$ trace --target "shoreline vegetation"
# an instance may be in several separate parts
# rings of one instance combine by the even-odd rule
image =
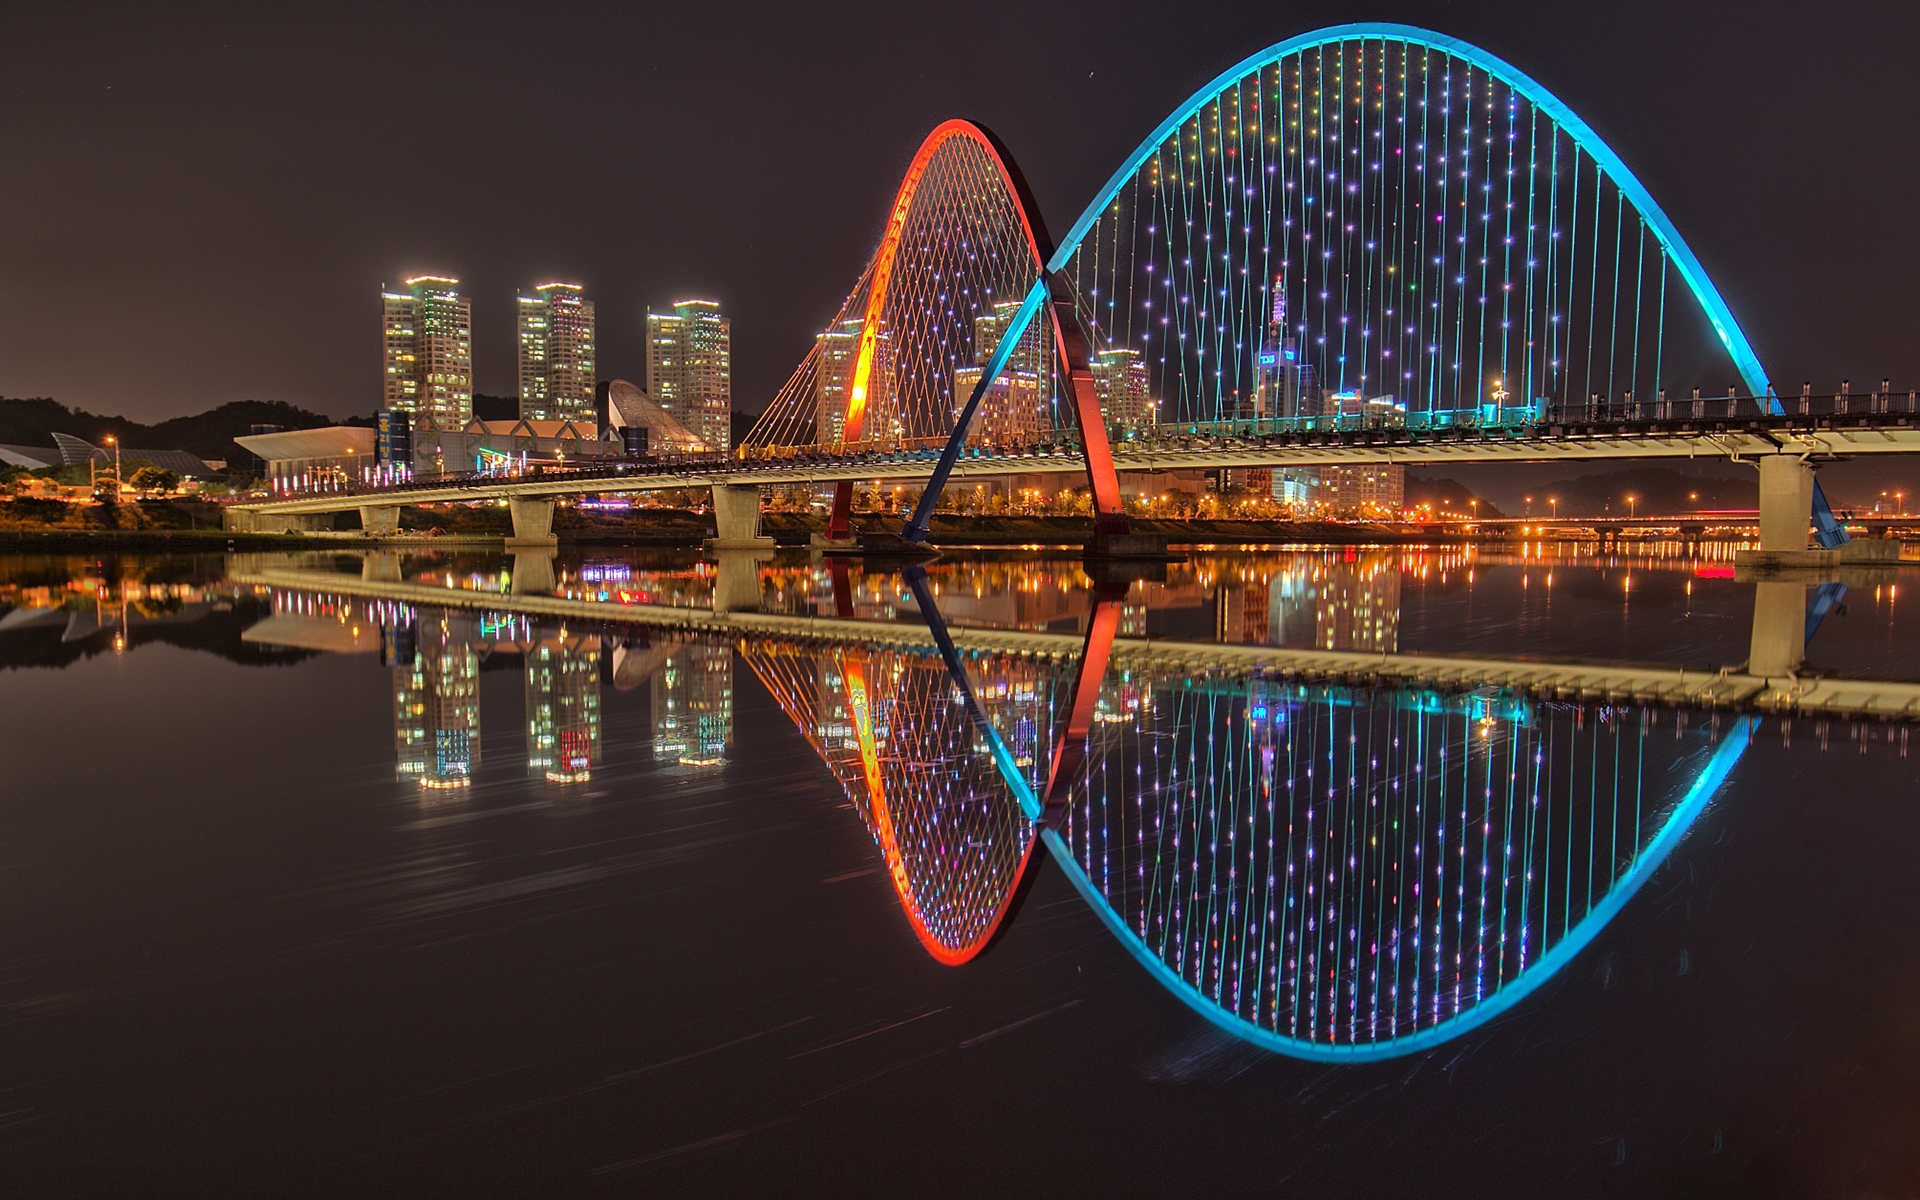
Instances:
[[[0,548],[50,548],[61,545],[156,544],[209,549],[369,542],[359,536],[358,514],[341,514],[333,531],[281,533],[234,533],[222,529],[220,505],[198,501],[152,500],[114,504],[70,504],[59,500],[18,498],[0,502]],[[1374,544],[1465,540],[1459,532],[1412,524],[1248,519],[1135,519],[1135,530],[1184,543],[1258,544],[1269,543]],[[555,511],[554,531],[561,543],[684,547],[697,546],[716,531],[710,514],[683,509],[639,509],[617,513],[562,507]],[[1006,546],[1084,543],[1092,537],[1092,519],[1078,516],[980,516],[936,514],[928,541],[937,546]],[[402,543],[466,543],[506,538],[512,529],[505,509],[448,506],[402,509],[400,536],[381,540]],[[813,534],[825,532],[824,516],[790,512],[767,512],[761,528],[781,546],[805,546]],[[859,532],[898,532],[898,516],[864,513],[854,516]]]

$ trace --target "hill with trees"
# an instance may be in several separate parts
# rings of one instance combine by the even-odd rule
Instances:
[[[69,434],[99,446],[110,435],[126,446],[155,450],[184,450],[205,459],[228,460],[238,452],[231,439],[246,435],[254,424],[273,424],[289,429],[320,428],[338,423],[333,418],[278,401],[232,401],[207,411],[147,425],[121,417],[100,415],[64,406],[49,398],[0,398],[0,444],[50,447],[52,433]],[[349,418],[347,424],[371,424],[370,418]]]

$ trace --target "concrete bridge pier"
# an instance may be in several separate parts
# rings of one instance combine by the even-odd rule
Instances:
[[[708,551],[773,550],[775,540],[760,534],[760,488],[756,485],[736,485],[715,483],[712,487],[712,509],[716,524],[716,536],[707,540],[705,544]]]
[[[1807,610],[1806,584],[1795,582],[1758,582],[1756,590],[1747,674],[1771,679],[1794,675],[1802,664],[1806,640]]]
[[[322,531],[332,529],[333,513],[321,513],[271,514],[229,507],[223,511],[223,527],[230,532],[271,533]]]
[[[509,548],[525,548],[552,547],[558,542],[552,531],[554,502],[550,497],[509,497],[509,506],[514,534],[505,542]]]
[[[536,543],[531,547],[514,552],[511,573],[511,595],[551,595],[556,585],[554,567],[556,550]]]
[[[772,556],[767,549],[753,550],[718,550],[714,555],[716,569],[712,593],[713,611],[718,614],[759,611],[763,599],[758,565]]]
[[[398,533],[400,509],[398,505],[362,505],[359,510],[363,533],[370,537],[389,537]]]
[[[1792,455],[1776,454],[1759,458],[1759,521],[1762,552],[1803,551],[1808,547],[1814,481],[1813,469],[1805,460]]]

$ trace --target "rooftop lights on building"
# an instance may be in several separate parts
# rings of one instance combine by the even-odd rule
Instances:
[[[405,279],[404,283],[410,287],[420,283],[427,282],[442,283],[450,286],[459,284],[458,278],[424,275]]]

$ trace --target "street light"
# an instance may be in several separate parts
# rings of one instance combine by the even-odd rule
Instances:
[[[1526,510],[1526,514],[1530,519],[1531,513],[1531,505],[1533,502],[1533,497],[1529,495],[1525,497]]]
[[[112,435],[108,435],[105,439],[108,444],[113,446],[115,466],[114,478],[115,482],[115,494],[117,499],[120,490],[122,481],[121,474],[120,446],[116,438]]]
[[[1630,520],[1634,518],[1635,514],[1635,506],[1637,501],[1637,497],[1633,495],[1627,495],[1626,499],[1629,505],[1630,516]]]
[[[1898,516],[1904,517],[1904,491],[1895,491],[1895,496],[1898,508]]]
[[[1548,500],[1550,507],[1550,517],[1557,519],[1557,497],[1549,497]]]

